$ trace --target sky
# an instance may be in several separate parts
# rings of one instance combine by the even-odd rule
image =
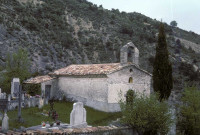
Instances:
[[[172,20],[176,20],[177,24],[178,22],[178,27],[188,31],[192,31],[198,34],[200,34],[200,0],[87,0],[93,3],[98,5],[102,5],[106,9],[110,9],[114,8],[115,9],[119,9],[120,11],[131,12],[137,12],[145,15],[153,19],[161,20],[169,24]]]

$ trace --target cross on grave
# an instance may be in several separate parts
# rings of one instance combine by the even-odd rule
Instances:
[[[24,121],[22,117],[21,116],[21,104],[22,98],[22,94],[24,94],[23,90],[22,92],[22,87],[23,86],[19,85],[19,90],[17,94],[18,94],[18,120],[19,122],[23,122]]]

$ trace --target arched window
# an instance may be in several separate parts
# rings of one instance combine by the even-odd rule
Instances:
[[[133,78],[131,76],[129,79],[129,83],[133,83]]]

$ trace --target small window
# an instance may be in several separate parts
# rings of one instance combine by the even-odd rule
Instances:
[[[130,73],[131,72],[134,70],[130,69]]]
[[[129,79],[129,83],[133,83],[133,78],[131,76]]]

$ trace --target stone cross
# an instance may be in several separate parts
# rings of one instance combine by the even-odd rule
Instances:
[[[73,109],[70,115],[70,126],[72,126],[74,128],[82,128],[87,127],[86,116],[86,111],[84,107],[83,108],[83,104],[82,102],[78,102],[73,104]]]
[[[3,132],[7,132],[9,128],[9,120],[8,122],[9,119],[6,113],[5,112],[2,122],[2,130]]]
[[[17,93],[19,98],[18,99],[18,120],[19,122],[23,122],[23,120],[21,116],[21,109],[22,95],[22,87],[23,86],[19,85],[19,89],[18,93]]]

